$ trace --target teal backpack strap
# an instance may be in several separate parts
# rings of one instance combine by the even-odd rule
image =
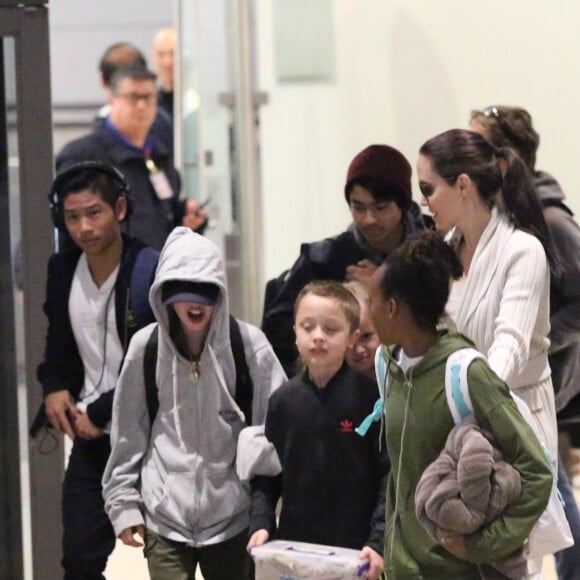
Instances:
[[[375,370],[379,392],[379,395],[382,400],[385,400],[386,396],[387,385],[388,365],[386,361],[384,350],[387,347],[381,346],[376,350],[375,357]]]
[[[358,435],[362,437],[366,435],[373,422],[377,422],[381,421],[383,415],[385,402],[388,379],[388,366],[384,356],[383,347],[379,347],[376,352],[375,357],[375,369],[379,393],[379,398],[375,403],[372,411],[361,423],[355,430]]]
[[[467,376],[469,367],[473,360],[477,358],[486,359],[479,351],[472,348],[463,348],[452,353],[447,359],[445,373],[445,389],[448,406],[454,421],[456,425],[466,418],[474,414],[473,405],[469,393]]]

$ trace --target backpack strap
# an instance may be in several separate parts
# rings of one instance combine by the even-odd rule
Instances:
[[[445,373],[445,389],[448,406],[455,424],[459,424],[462,420],[474,413],[473,405],[469,394],[467,372],[472,361],[478,358],[485,360],[485,357],[478,351],[472,348],[463,348],[452,353],[447,359]]]
[[[158,390],[156,382],[156,366],[158,350],[158,340],[159,328],[156,324],[146,344],[143,361],[143,370],[147,405],[150,422],[152,426],[159,408],[159,401]]]
[[[382,420],[385,408],[386,396],[388,385],[388,366],[385,359],[385,355],[383,349],[387,347],[381,346],[376,350],[375,357],[375,369],[379,393],[379,398],[375,403],[372,411],[361,423],[354,431],[360,436],[365,437],[373,422],[378,422]]]
[[[233,316],[229,315],[230,329],[230,342],[236,370],[236,381],[235,400],[245,416],[247,425],[252,425],[253,383],[245,355],[245,350],[238,320]]]
[[[376,351],[375,356],[375,372],[380,396],[381,400],[385,400],[388,387],[388,367],[384,351],[386,347],[381,345]]]
[[[159,253],[151,248],[147,247],[141,249],[136,258],[131,275],[130,286],[130,308],[139,327],[142,327],[154,320],[149,300],[149,290],[153,282],[159,256]]]

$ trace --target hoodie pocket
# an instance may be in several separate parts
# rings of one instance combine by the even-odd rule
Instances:
[[[223,468],[215,466],[206,468],[206,475],[200,500],[200,516],[199,523],[205,529],[227,523],[242,512],[248,512],[249,506],[249,493],[243,486],[232,468]]]
[[[203,533],[203,531],[215,527],[216,531],[227,526],[232,519],[242,511],[247,511],[249,507],[249,496],[236,476],[228,469],[213,469],[209,468],[202,473],[188,472],[173,472],[168,475],[163,487],[163,492],[159,500],[152,496],[151,510],[157,519],[173,529],[181,530],[186,535]]]
[[[174,528],[191,531],[197,526],[199,494],[196,488],[196,477],[194,472],[176,472],[168,474],[166,479],[162,486],[162,493],[160,497],[152,492],[149,505],[154,516],[168,526]]]

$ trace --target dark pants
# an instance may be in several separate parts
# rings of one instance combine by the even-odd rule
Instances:
[[[565,502],[565,514],[571,529],[574,541],[574,545],[555,554],[557,572],[559,580],[578,580],[580,577],[580,513],[569,481],[564,468],[561,457],[558,463],[558,488]]]
[[[205,580],[243,580],[251,577],[252,562],[245,548],[249,539],[247,530],[228,540],[217,544],[198,548],[190,547],[182,543],[172,541],[147,530],[145,541],[145,556],[147,557],[150,576],[152,580],[194,580],[198,563]]]
[[[64,480],[62,506],[64,535],[63,536],[63,556],[62,565],[65,571],[64,580],[102,580],[108,557],[115,547],[115,534],[104,509],[101,480],[110,452],[110,441],[107,435],[94,440],[75,439]]]

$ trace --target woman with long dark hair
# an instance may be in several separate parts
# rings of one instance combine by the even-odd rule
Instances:
[[[510,147],[496,148],[479,134],[472,131],[453,129],[431,138],[421,147],[417,166],[420,189],[433,216],[437,229],[445,233],[449,242],[456,251],[463,267],[463,276],[452,283],[446,309],[449,326],[472,339],[477,349],[486,355],[491,367],[528,405],[534,414],[555,463],[557,456],[557,430],[554,393],[548,359],[550,299],[550,269],[556,276],[560,270],[560,262],[525,164]],[[529,561],[528,569],[531,579],[541,573],[541,560]]]
[[[417,166],[421,191],[433,216],[437,229],[447,233],[449,242],[456,250],[464,269],[463,277],[453,283],[446,309],[450,325],[472,339],[480,351],[487,355],[491,367],[530,407],[537,417],[553,457],[557,457],[557,433],[553,390],[548,362],[549,302],[550,270],[559,271],[559,260],[524,162],[509,148],[496,148],[475,132],[454,129],[433,137],[421,147]]]

